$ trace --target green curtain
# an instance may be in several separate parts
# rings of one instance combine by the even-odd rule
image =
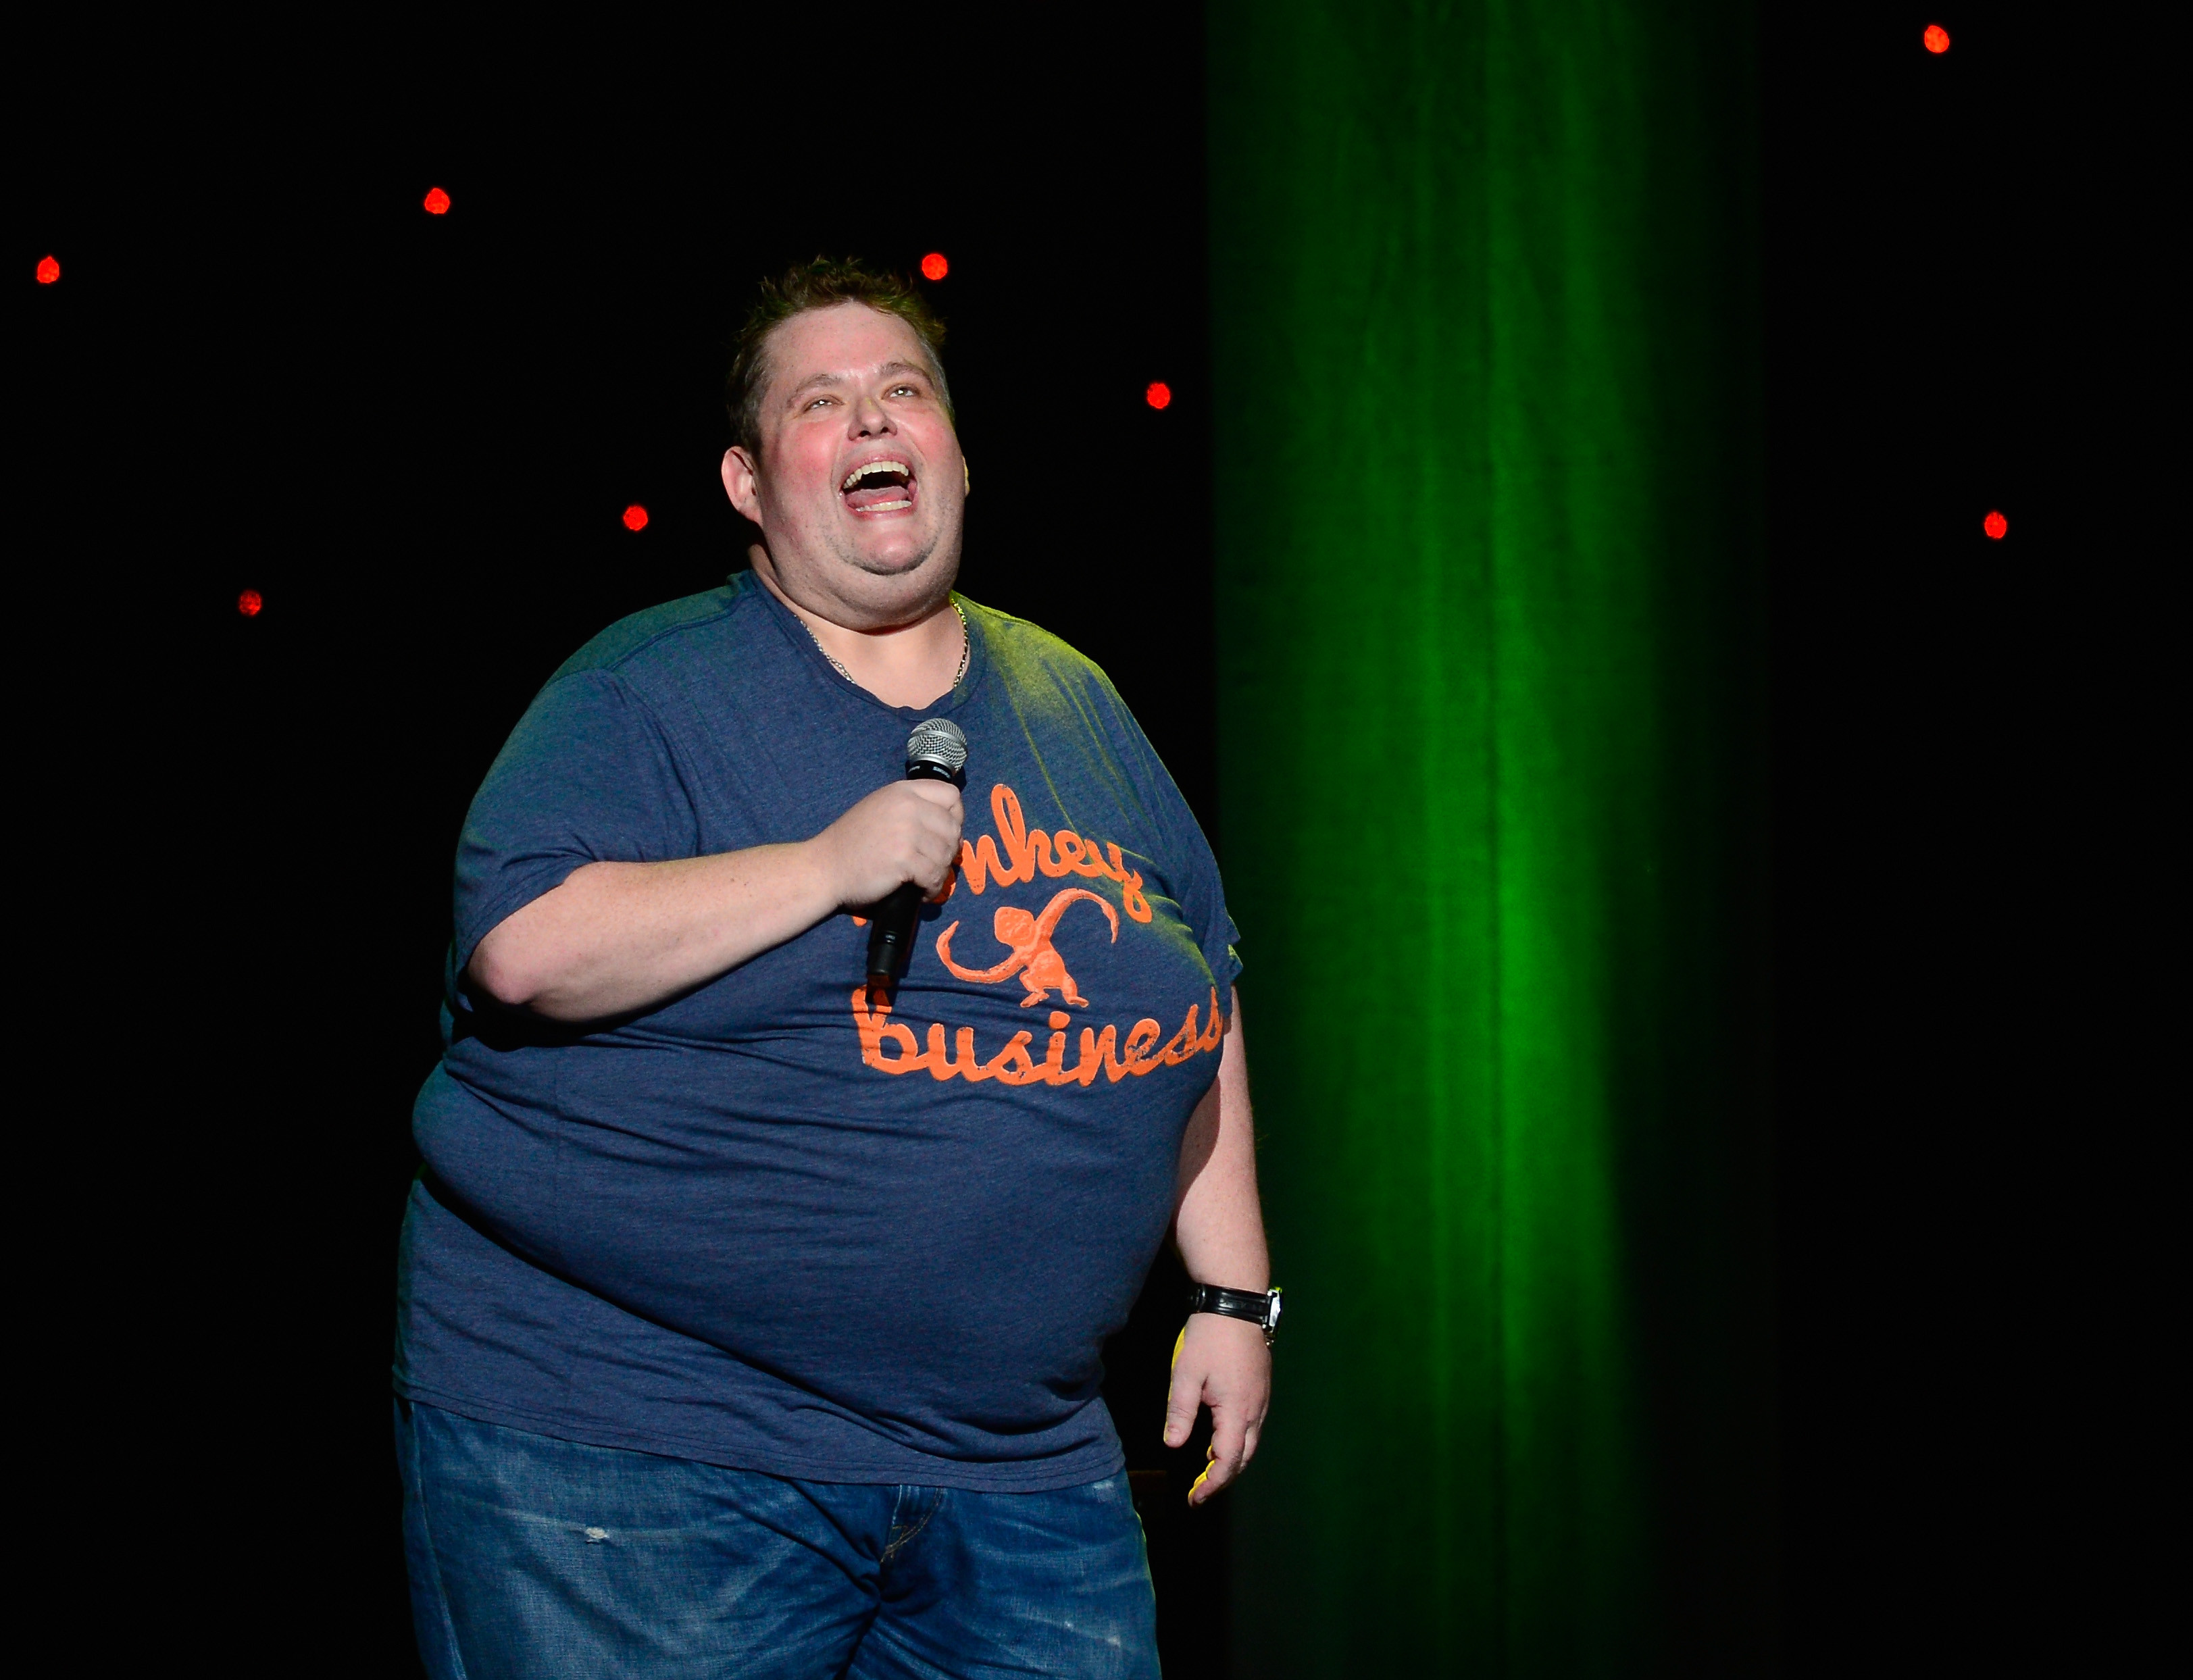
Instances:
[[[1748,7],[1576,0],[1447,4],[1212,0],[1208,35],[1222,847],[1246,966],[1242,987],[1276,1270],[1292,1294],[1272,1432],[1233,1510],[1234,1649],[1241,1675],[1764,1673],[1774,1666],[1763,902],[1765,690],[1755,43]]]

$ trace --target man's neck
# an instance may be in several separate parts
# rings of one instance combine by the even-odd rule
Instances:
[[[948,597],[910,622],[872,629],[855,629],[836,623],[824,610],[801,603],[790,597],[766,551],[757,545],[748,550],[753,569],[765,587],[801,620],[822,651],[855,682],[889,706],[914,708],[926,706],[950,692],[959,668],[967,635]]]

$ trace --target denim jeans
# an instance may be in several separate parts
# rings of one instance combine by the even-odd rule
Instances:
[[[395,1428],[404,1490],[404,1525],[415,1620],[425,1666],[435,1680],[684,1680],[705,1677],[758,1680],[942,1680],[942,1677],[1045,1676],[1142,1680],[1157,1675],[1154,1605],[1142,1534],[1124,1472],[1079,1488],[1023,1494],[796,1481],[648,1454],[569,1443],[399,1400]]]

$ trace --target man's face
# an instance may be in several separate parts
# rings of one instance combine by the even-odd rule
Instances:
[[[879,628],[930,610],[949,591],[959,562],[966,484],[965,464],[920,342],[903,320],[850,301],[796,316],[775,329],[767,344],[768,386],[761,405],[759,459],[735,446],[723,462],[725,488],[736,508],[761,528],[780,584],[792,597],[851,626]]]

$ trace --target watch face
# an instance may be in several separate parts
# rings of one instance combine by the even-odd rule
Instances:
[[[1265,1327],[1268,1334],[1275,1331],[1280,1323],[1283,1303],[1281,1295],[1274,1290],[1269,1297]]]

